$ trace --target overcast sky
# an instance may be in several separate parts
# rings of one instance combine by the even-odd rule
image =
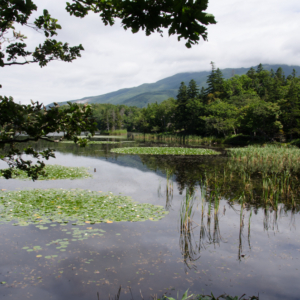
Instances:
[[[77,99],[88,96],[95,96],[125,88],[133,87],[145,83],[151,83],[177,73],[210,70],[210,62],[214,61],[218,68],[228,68],[249,67],[260,63],[277,64],[300,65],[300,41],[299,37],[300,21],[300,0],[210,0],[207,12],[215,16],[217,24],[208,26],[208,41],[202,41],[191,49],[186,49],[184,40],[178,42],[176,37],[160,36],[156,33],[146,37],[144,31],[133,35],[130,30],[125,31],[120,27],[120,23],[116,23],[113,27],[104,26],[97,15],[91,14],[82,19],[71,16],[65,11],[65,2],[61,0],[34,0],[38,7],[37,17],[46,8],[62,27],[56,39],[68,43],[72,46],[82,44],[85,49],[82,53],[82,57],[71,63],[52,61],[47,67],[41,68],[36,64],[21,66],[8,66],[1,69],[1,83],[3,87],[0,91],[1,95],[12,96],[17,101],[23,104],[29,103],[30,99],[48,104],[54,101],[58,102]],[[26,43],[33,46],[43,40],[44,36],[26,28],[21,28],[27,37]]]

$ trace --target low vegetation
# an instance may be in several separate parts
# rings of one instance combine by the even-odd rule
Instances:
[[[117,144],[121,142],[120,140],[120,142],[110,141],[89,141],[88,140],[87,145],[92,144]],[[67,143],[74,144],[74,141],[62,141],[59,143]]]
[[[147,220],[156,221],[164,217],[168,212],[161,206],[144,203],[142,204],[135,202],[129,197],[107,193],[84,190],[42,189],[31,190],[0,192],[0,222],[6,222],[15,221],[14,225],[20,225],[25,226],[31,224],[37,224],[42,225],[42,228],[47,229],[43,224],[55,222],[62,223],[72,222],[73,225],[84,225],[86,222],[92,224],[105,222],[108,223],[126,221],[145,221]]]
[[[44,171],[44,175],[42,175],[37,179],[40,180],[48,180],[69,179],[78,179],[87,178],[92,176],[85,167],[69,167],[58,165],[46,165]],[[12,178],[15,179],[27,179],[29,178],[26,172],[22,171],[23,170],[16,169],[13,173]],[[5,178],[1,175],[3,171],[4,173],[6,169],[2,170],[0,170],[0,178]]]
[[[172,147],[128,147],[126,148],[116,148],[111,150],[111,152],[125,154],[139,154],[158,155],[216,155],[220,154],[220,153],[210,149],[194,148]]]
[[[108,135],[118,135],[127,136],[127,132],[126,128],[125,130],[120,129],[118,130],[101,130],[101,134]]]
[[[232,160],[249,172],[275,173],[290,172],[297,172],[300,168],[300,149],[293,147],[284,147],[273,145],[266,145],[261,147],[255,146],[250,146],[242,148],[234,148],[228,149],[229,154]]]

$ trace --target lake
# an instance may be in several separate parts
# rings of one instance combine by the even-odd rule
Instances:
[[[259,295],[261,299],[300,299],[300,233],[299,197],[273,199],[277,202],[264,201],[258,173],[251,186],[246,179],[227,169],[228,158],[224,149],[214,148],[222,154],[218,156],[176,156],[126,155],[110,153],[111,148],[152,145],[141,142],[127,142],[123,139],[121,144],[88,145],[85,149],[72,144],[53,144],[41,142],[34,145],[38,150],[47,147],[56,148],[56,159],[50,159],[48,164],[88,167],[93,177],[77,180],[53,180],[37,181],[10,179],[0,179],[0,188],[13,191],[36,188],[47,189],[52,188],[75,189],[110,192],[129,196],[139,203],[149,203],[163,206],[170,213],[158,221],[108,223],[79,225],[53,223],[47,230],[42,230],[33,224],[28,226],[12,226],[13,222],[1,224],[0,243],[0,291],[1,299],[96,299],[98,291],[102,300],[116,295],[122,285],[121,299],[147,299],[164,294],[174,297],[181,296],[188,288],[190,293],[219,295],[223,294],[255,296]],[[188,207],[190,211],[189,220],[184,219],[182,213]],[[299,187],[297,181],[293,186],[296,191]],[[0,168],[8,167],[2,161]],[[159,147],[167,144],[154,144]],[[92,235],[96,231],[101,235]]]

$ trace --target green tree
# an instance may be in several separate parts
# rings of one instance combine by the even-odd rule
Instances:
[[[248,105],[244,106],[240,111],[239,119],[240,121],[242,130],[247,133],[251,133],[255,136],[257,132],[265,138],[273,138],[276,133],[281,129],[282,129],[282,125],[279,119],[281,113],[279,104],[264,101],[260,100],[258,101],[254,101]]]
[[[5,174],[6,178],[10,177],[14,168],[24,169],[32,179],[36,179],[43,171],[44,163],[39,158],[47,159],[54,155],[52,149],[42,152],[37,152],[32,147],[21,150],[16,146],[23,142],[15,137],[20,132],[25,132],[29,135],[28,140],[46,139],[45,135],[50,132],[62,130],[66,133],[65,137],[71,138],[78,142],[76,135],[82,129],[94,132],[97,123],[91,117],[91,111],[90,106],[81,107],[70,103],[68,108],[61,110],[56,106],[47,110],[37,102],[27,106],[16,105],[11,97],[0,97],[0,125],[1,129],[0,138],[0,146],[9,145],[9,149],[4,149],[5,153],[0,158],[7,162],[10,168]],[[146,1],[128,1],[116,0],[112,1],[102,0],[73,0],[72,3],[68,3],[66,8],[69,13],[77,17],[84,17],[91,11],[100,15],[105,25],[113,25],[116,18],[120,18],[124,29],[131,29],[134,34],[141,29],[148,35],[156,31],[162,34],[162,28],[168,28],[168,35],[177,35],[179,40],[182,38],[186,40],[186,47],[190,48],[192,44],[197,44],[201,36],[205,41],[207,37],[207,25],[216,23],[214,16],[205,12],[209,0],[184,1],[166,0],[158,1],[154,0]],[[25,65],[32,63],[38,63],[42,68],[55,59],[66,62],[70,62],[79,57],[83,49],[82,45],[70,47],[67,43],[59,42],[53,38],[61,28],[56,19],[52,18],[48,11],[44,10],[42,15],[35,19],[33,26],[27,22],[33,11],[37,10],[37,6],[30,0],[0,0],[0,66]],[[44,34],[46,40],[33,50],[29,49],[24,41],[26,37],[21,33],[15,31],[15,24],[31,27],[35,30]],[[29,154],[38,159],[38,163],[33,165],[31,160],[25,161],[21,158],[22,153]],[[143,121],[141,127],[145,128],[147,122]],[[54,122],[48,119],[51,114],[54,118]],[[116,121],[117,117],[113,114],[112,118]],[[86,141],[79,141],[82,146]],[[20,120],[24,121],[21,125]]]
[[[85,17],[89,12],[93,12],[99,14],[105,25],[113,25],[116,18],[121,19],[122,26],[125,30],[130,29],[134,34],[140,30],[144,30],[147,36],[156,31],[162,35],[163,33],[162,28],[168,28],[168,35],[177,35],[179,41],[182,37],[187,40],[186,45],[189,49],[193,45],[198,43],[201,36],[205,41],[207,38],[207,25],[216,23],[214,16],[205,12],[208,6],[208,0],[199,0],[191,1],[185,0],[181,1],[169,0],[126,1],[118,0],[111,1],[103,0],[73,0],[72,3],[68,3],[66,8],[69,13],[78,17]]]
[[[177,104],[175,112],[175,118],[176,128],[181,131],[182,130],[186,130],[186,107],[188,100],[188,89],[184,82],[181,82],[180,86],[178,91],[176,104]]]
[[[226,137],[229,133],[236,133],[236,129],[238,125],[238,118],[237,118],[239,110],[233,105],[220,100],[216,100],[205,107],[205,116],[200,117],[205,123],[205,127],[208,134],[218,135],[222,134]]]
[[[281,111],[282,113],[280,117],[283,127],[284,132],[289,135],[290,139],[294,137],[300,137],[300,78],[292,77],[292,79],[288,80],[289,84],[287,92],[284,96],[283,100],[280,102],[281,106]]]
[[[223,86],[224,82],[223,75],[220,69],[215,69],[215,67],[214,62],[211,62],[212,68],[211,74],[208,76],[207,80],[207,84],[208,86],[206,90],[206,102],[209,103],[220,97],[223,91]]]
[[[199,89],[195,81],[195,80],[192,79],[189,83],[188,89],[187,94],[188,92],[188,99],[198,98],[199,96]]]
[[[43,170],[45,163],[39,159],[43,158],[47,160],[51,157],[55,157],[52,149],[48,149],[43,151],[36,151],[30,146],[20,150],[18,146],[23,143],[41,139],[53,142],[55,141],[47,137],[47,134],[54,132],[64,132],[64,138],[72,139],[77,142],[82,146],[86,145],[87,139],[80,139],[76,136],[83,131],[90,131],[93,135],[96,128],[96,124],[92,116],[92,112],[91,107],[87,105],[81,106],[77,104],[69,103],[68,107],[60,109],[58,105],[48,110],[41,104],[37,102],[30,105],[19,105],[13,102],[14,99],[0,96],[0,147],[4,153],[0,157],[3,161],[7,162],[9,169],[1,172],[6,179],[11,178],[13,169],[17,168],[25,171],[33,180],[37,179],[39,175],[44,174]],[[37,163],[33,164],[32,160],[25,160],[21,157],[23,153],[30,155],[37,159]],[[27,133],[27,137],[22,139],[18,136],[22,133]]]

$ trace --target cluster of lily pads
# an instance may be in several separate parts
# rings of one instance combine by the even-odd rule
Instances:
[[[91,236],[103,236],[104,230],[95,228],[89,227],[86,229],[81,229],[78,227],[73,227],[75,228],[67,229],[63,229],[60,231],[65,231],[65,235],[66,234],[72,235],[72,238],[67,238],[57,239],[50,242],[45,245],[47,247],[54,248],[52,249],[56,250],[58,254],[60,252],[57,251],[64,252],[68,249],[66,249],[70,244],[72,242],[78,241],[82,241],[87,239]],[[22,249],[27,251],[28,252],[34,252],[37,254],[36,257],[43,257],[42,252],[41,251],[45,250],[45,247],[41,248],[43,247],[37,245],[35,246],[30,246],[32,247],[26,246],[22,247]],[[55,254],[53,255],[49,255],[43,256],[47,259],[59,257],[57,256],[59,255]],[[65,224],[60,224],[63,225],[67,225]]]
[[[39,176],[38,180],[48,180],[67,179],[78,179],[87,178],[92,176],[85,167],[69,167],[58,165],[46,165],[44,169],[47,175],[43,176]],[[28,179],[28,177],[27,173],[21,170],[16,169],[13,174],[12,178],[17,179]],[[0,174],[0,178],[2,178],[1,175],[1,171]]]
[[[88,223],[92,224],[105,222],[108,223],[126,221],[142,221],[149,220],[156,221],[164,217],[168,212],[164,210],[163,206],[159,206],[145,203],[140,204],[135,202],[130,198],[125,196],[106,193],[75,189],[71,190],[57,189],[34,189],[30,190],[0,192],[0,223],[14,221],[14,225],[26,226],[30,224],[39,224],[40,229],[48,229],[45,225],[53,222],[64,223],[72,222],[73,225],[84,225]]]
[[[111,150],[111,152],[125,154],[138,154],[157,155],[216,155],[221,154],[218,152],[210,149],[198,148],[193,148],[173,147],[129,147],[125,148],[116,148]]]

